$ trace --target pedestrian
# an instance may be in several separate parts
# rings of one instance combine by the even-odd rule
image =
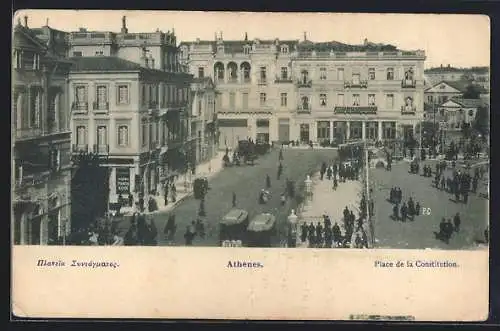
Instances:
[[[401,218],[403,222],[406,222],[406,219],[408,215],[408,211],[407,206],[405,202],[404,201],[401,207]]]
[[[413,220],[415,213],[415,206],[412,197],[410,197],[407,204],[408,208],[408,213],[410,220]]]
[[[318,222],[316,228],[316,245],[320,248],[323,242],[323,227],[322,227],[320,222]]]
[[[333,189],[336,190],[338,186],[338,182],[336,177],[334,175],[333,180]]]
[[[453,221],[454,225],[454,230],[457,232],[459,232],[460,228],[461,221],[459,213],[457,212],[455,216],[454,217]]]
[[[418,216],[420,215],[420,211],[421,207],[419,202],[416,202],[415,207],[415,215]]]
[[[321,166],[320,175],[320,179],[323,180],[324,176],[324,175],[326,172],[326,164],[324,161]]]
[[[279,161],[282,161],[283,159],[283,148],[281,148],[279,152]]]
[[[271,179],[269,175],[267,173],[266,178],[266,187],[267,189],[271,188]]]
[[[308,232],[308,228],[305,222],[303,224],[302,222],[301,229],[301,242],[305,242],[307,238]]]
[[[337,243],[340,241],[341,233],[341,231],[339,225],[336,223],[335,223],[332,228],[332,232],[334,241]]]
[[[395,221],[399,220],[399,207],[397,203],[396,202],[393,206],[393,218]]]
[[[373,199],[370,199],[369,206],[369,214],[370,216],[374,216],[374,203]]]
[[[315,237],[314,239],[315,233],[315,228],[312,222],[311,222],[308,228],[308,233],[309,247],[313,247],[315,243]]]
[[[446,236],[447,227],[445,218],[443,217],[439,225],[439,230],[440,228],[438,235],[438,239],[442,240],[443,241],[447,242],[447,234]]]
[[[332,169],[333,168],[329,167],[327,169],[327,179],[330,180],[331,180],[332,176]]]
[[[194,235],[190,229],[190,228],[189,224],[186,228],[186,231],[184,235],[185,241],[185,245],[187,246],[191,246],[194,238]]]
[[[131,207],[133,206],[133,202],[134,202],[133,196],[131,192],[129,192],[128,195],[128,206]]]
[[[278,167],[277,176],[277,180],[280,180],[281,174],[282,176],[283,167],[281,162],[280,162]]]
[[[236,206],[236,194],[233,190],[232,195],[232,207],[235,208]]]
[[[450,239],[454,231],[454,227],[451,219],[448,219],[447,223],[446,221],[446,230],[445,235],[446,233],[446,240],[448,244]]]

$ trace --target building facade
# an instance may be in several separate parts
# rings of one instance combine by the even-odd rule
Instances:
[[[70,221],[71,204],[70,187],[71,183],[70,138],[71,134],[68,104],[68,87],[66,79],[71,63],[59,57],[54,46],[58,40],[52,35],[45,40],[38,38],[36,33],[28,27],[27,16],[23,25],[19,22],[14,28],[13,42],[12,99],[12,163],[13,240],[15,244],[43,245],[60,243],[69,234],[71,226]]]
[[[376,140],[401,138],[412,134],[423,114],[424,90],[423,76],[425,55],[423,51],[401,51],[390,45],[373,44],[367,41],[362,45],[348,45],[336,42],[313,43],[304,36],[304,40],[249,40],[246,35],[243,41],[224,41],[221,33],[212,41],[181,42],[181,62],[188,65],[190,72],[198,78],[208,76],[213,78],[219,93],[216,103],[219,131],[219,148],[234,147],[238,140],[250,138],[269,142],[288,141],[315,142],[367,138]]]
[[[72,139],[73,153],[90,152],[105,156],[102,166],[109,167],[109,203],[116,203],[121,194],[124,199],[130,192],[136,197],[141,194],[145,196],[163,194],[165,180],[185,167],[184,144],[188,133],[186,111],[189,104],[189,89],[192,76],[182,73],[174,73],[148,67],[146,63],[140,64],[110,56],[72,57],[74,64],[69,77],[70,95],[70,102],[72,110]]]
[[[215,85],[210,77],[194,78],[191,87],[191,112],[190,135],[194,141],[192,154],[195,158],[193,164],[195,164],[212,159],[216,154],[218,141],[217,132],[215,103],[216,97]]]

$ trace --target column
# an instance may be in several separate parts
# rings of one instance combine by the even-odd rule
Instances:
[[[362,121],[362,138],[363,140],[366,139],[366,121]]]
[[[116,169],[115,167],[111,167],[110,177],[109,184],[109,201],[112,202],[117,202],[118,198],[117,200],[116,183]]]
[[[164,85],[163,83],[159,83],[158,86],[158,103],[160,108],[165,108],[163,95]]]
[[[382,121],[378,121],[378,131],[377,129],[378,136],[378,140],[382,140],[383,138],[382,125]]]
[[[54,122],[55,130],[58,132],[62,129],[61,124],[60,111],[59,106],[60,96],[60,92],[56,93],[54,103]]]
[[[16,104],[16,108],[17,112],[16,117],[17,115],[17,122],[16,120],[17,128],[18,130],[23,128],[23,121],[25,121],[23,111],[24,113],[25,102],[23,102],[25,97],[25,93],[21,91],[18,95],[16,101],[15,99]]]
[[[317,134],[318,132],[317,127],[317,123],[316,121],[312,121],[310,124],[309,129],[309,139],[314,142],[317,142]]]
[[[346,138],[347,140],[350,139],[350,121],[346,121]]]
[[[329,132],[329,136],[330,142],[333,141],[334,137],[334,121],[330,121]]]

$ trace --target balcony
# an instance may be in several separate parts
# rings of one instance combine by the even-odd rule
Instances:
[[[293,83],[293,81],[291,77],[276,77],[274,82],[277,84],[284,83]]]
[[[73,144],[72,147],[72,153],[88,153],[88,144]]]
[[[107,113],[109,110],[109,102],[93,102],[93,108],[94,112],[100,112]]]
[[[71,106],[71,110],[75,113],[87,113],[88,111],[88,102],[73,102]]]
[[[40,137],[42,137],[43,133],[41,128],[26,128],[22,129],[16,129],[16,139],[22,140],[27,139],[32,139]]]
[[[105,145],[95,144],[93,146],[93,153],[101,155],[108,155],[109,153],[109,145]]]
[[[401,109],[401,114],[404,115],[415,115],[416,113],[416,107],[414,106],[402,106]]]
[[[308,80],[302,79],[303,80],[298,80],[297,83],[297,87],[302,88],[311,88],[312,86],[312,80]]]
[[[366,81],[345,81],[344,84],[344,88],[367,88],[368,86],[368,81],[364,80]]]
[[[267,85],[267,79],[265,78],[260,78],[258,81],[258,85]]]
[[[410,79],[405,79],[401,81],[401,87],[404,88],[415,88],[416,86],[416,80]]]
[[[334,113],[337,114],[360,114],[364,115],[371,114],[376,114],[377,112],[377,106],[336,106],[334,109]]]
[[[311,112],[311,107],[308,105],[305,105],[297,107],[297,113],[300,114],[310,114]]]

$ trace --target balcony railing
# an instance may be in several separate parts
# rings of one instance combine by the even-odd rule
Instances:
[[[158,102],[154,101],[149,101],[148,104],[148,109],[158,109]]]
[[[334,109],[334,113],[339,114],[376,114],[377,112],[377,106],[336,106]]]
[[[258,85],[267,85],[267,79],[265,78],[260,78],[258,81]]]
[[[416,86],[416,80],[408,80],[404,79],[403,81],[402,79],[401,86],[403,88],[415,88]]]
[[[109,154],[109,145],[105,145],[95,144],[93,146],[93,153],[104,155]]]
[[[72,152],[75,153],[79,153],[81,152],[88,153],[88,144],[73,144],[72,147]]]
[[[29,139],[39,137],[41,137],[43,133],[41,128],[25,128],[23,129],[16,129],[16,138],[19,139]]]
[[[414,106],[402,106],[401,109],[401,114],[406,115],[415,115],[416,113],[416,107]]]
[[[75,112],[87,112],[88,110],[88,102],[73,102],[71,106],[71,110]]]
[[[297,86],[300,88],[308,88],[312,87],[312,80],[305,80],[301,79],[303,80],[298,80],[297,82]]]
[[[311,107],[308,105],[304,105],[306,106],[301,106],[297,107],[297,113],[310,113],[311,111]]]
[[[365,81],[355,81],[357,82],[351,81],[345,81],[344,84],[344,88],[367,88],[368,86],[368,81],[364,80]]]
[[[275,83],[293,83],[293,81],[291,77],[276,77],[275,79]]]
[[[99,102],[95,101],[94,103],[93,101],[93,110],[96,111],[103,111],[107,112],[109,109],[109,102]]]

